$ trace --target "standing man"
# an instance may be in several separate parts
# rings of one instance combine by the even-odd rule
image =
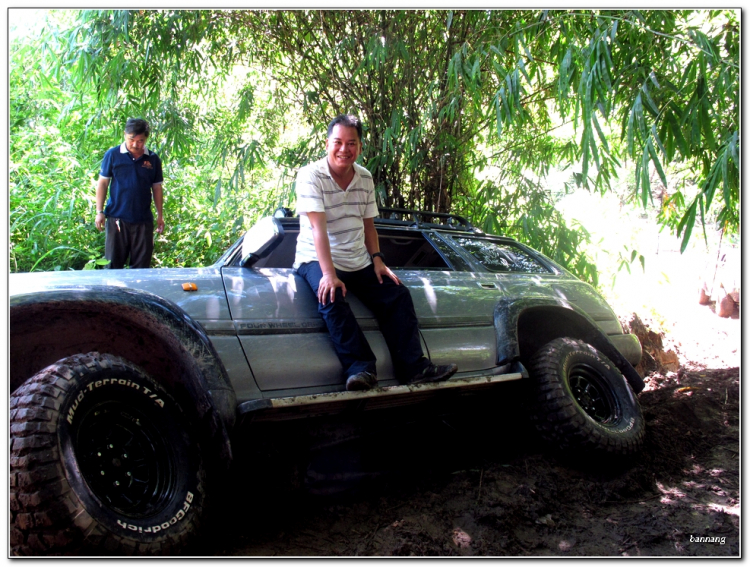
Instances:
[[[347,390],[368,390],[377,386],[376,359],[345,297],[348,290],[354,291],[358,298],[375,314],[391,355],[397,380],[410,384],[446,380],[457,371],[456,364],[437,366],[424,357],[420,341],[417,318],[409,291],[386,265],[386,259],[380,251],[378,236],[374,223],[378,211],[375,201],[373,180],[368,170],[355,163],[361,152],[362,124],[354,115],[340,115],[329,124],[325,157],[302,168],[296,178],[297,211],[300,216],[300,226],[294,266],[298,274],[308,282],[319,301],[318,309],[327,326],[337,354],[345,371]]]
[[[149,268],[154,246],[154,221],[151,209],[152,193],[157,212],[156,233],[162,233],[164,229],[163,208],[163,178],[161,161],[157,154],[150,151],[144,146],[151,131],[148,122],[142,119],[130,119],[125,124],[124,143],[107,151],[103,160],[96,192],[96,227],[100,232],[106,228],[105,257],[109,260],[108,269],[122,269],[128,259],[130,268]],[[109,187],[110,193],[105,209],[104,205]]]

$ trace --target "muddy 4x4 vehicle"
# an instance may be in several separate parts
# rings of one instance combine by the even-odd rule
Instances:
[[[216,479],[226,472],[242,421],[289,419],[390,407],[440,396],[502,388],[504,382],[529,379],[535,383],[534,421],[541,434],[560,451],[626,455],[636,452],[644,439],[644,420],[635,394],[645,385],[632,366],[640,360],[641,348],[636,336],[625,334],[615,314],[595,290],[537,252],[509,238],[486,235],[455,215],[384,209],[376,222],[386,261],[412,293],[425,351],[436,364],[456,362],[460,371],[447,382],[401,386],[394,377],[388,350],[371,313],[351,294],[346,295],[378,359],[379,388],[364,392],[346,392],[342,370],[310,289],[292,270],[299,219],[288,216],[263,218],[210,267],[185,269],[113,270],[17,274],[10,275],[10,537],[12,553],[25,555],[93,553],[126,554],[167,554],[179,552],[197,530]]]

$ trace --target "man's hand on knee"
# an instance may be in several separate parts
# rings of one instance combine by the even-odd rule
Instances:
[[[373,268],[379,283],[383,284],[383,277],[385,276],[389,278],[393,281],[398,285],[401,283],[399,279],[383,262],[380,258],[375,258],[373,262]]]
[[[320,281],[318,289],[318,301],[325,306],[330,298],[330,303],[335,301],[336,288],[341,288],[344,298],[346,294],[346,287],[343,281],[334,275],[326,275],[324,274]]]

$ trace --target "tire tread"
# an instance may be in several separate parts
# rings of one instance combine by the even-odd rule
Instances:
[[[64,398],[74,386],[73,379],[91,372],[116,368],[138,372],[145,377],[141,371],[118,357],[93,352],[66,358],[44,369],[28,380],[13,393],[10,400],[10,543],[12,555],[65,555],[94,552],[121,555],[146,554],[172,554],[182,550],[196,531],[202,505],[197,500],[194,505],[198,513],[186,519],[178,535],[166,535],[161,539],[144,544],[128,538],[116,536],[101,526],[86,510],[71,489],[62,466],[56,428]],[[199,486],[204,486],[205,474],[201,466],[199,473]],[[201,499],[205,496],[201,487]]]
[[[645,434],[642,415],[637,399],[633,396],[635,404],[634,410],[638,417],[638,425],[632,435],[622,435],[606,430],[587,416],[574,401],[562,381],[559,368],[566,353],[572,350],[582,350],[595,356],[599,362],[615,369],[614,365],[603,355],[583,341],[567,338],[557,338],[541,348],[532,359],[529,368],[530,374],[536,378],[535,410],[532,414],[532,420],[543,439],[563,452],[571,451],[581,453],[607,453],[621,456],[633,454],[640,450]],[[626,388],[630,387],[623,378]]]

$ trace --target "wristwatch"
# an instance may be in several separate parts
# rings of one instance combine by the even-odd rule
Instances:
[[[373,254],[372,253],[371,258],[373,259],[376,257],[380,257],[384,264],[385,263],[386,263],[385,257],[383,253],[379,252],[377,252]]]

